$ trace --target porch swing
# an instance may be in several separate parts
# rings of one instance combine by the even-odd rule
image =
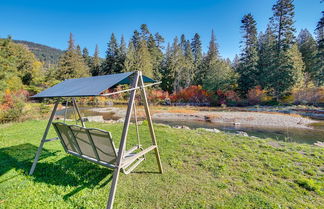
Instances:
[[[32,166],[29,173],[31,176],[34,171],[42,149],[45,143],[59,139],[65,151],[69,154],[101,165],[114,170],[112,183],[107,204],[107,208],[112,208],[118,180],[119,173],[122,172],[129,175],[145,158],[145,154],[154,150],[159,170],[161,174],[163,171],[151,117],[147,99],[145,88],[160,83],[142,75],[141,71],[132,72],[117,74],[84,78],[66,80],[32,97],[35,98],[56,98],[56,102],[39,146]],[[130,91],[130,93],[119,149],[116,149],[110,132],[95,128],[87,128],[82,118],[76,102],[75,97],[104,96],[108,96]],[[140,143],[140,139],[135,101],[136,90],[140,91],[144,106],[146,116],[152,141],[152,145],[144,149]],[[65,123],[67,107],[65,110],[63,122],[52,122],[59,103],[63,97],[71,97],[74,114],[78,116],[81,126],[77,124],[77,119],[75,116],[76,125],[69,125]],[[132,111],[134,116],[137,144],[128,150],[126,150],[126,144]],[[132,80],[131,88],[111,93],[102,93],[106,90],[118,84],[129,84]],[[59,136],[51,139],[46,139],[51,123]],[[152,83],[147,85],[143,82]]]

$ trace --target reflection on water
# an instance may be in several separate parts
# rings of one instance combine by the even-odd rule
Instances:
[[[235,133],[237,131],[242,131],[246,132],[250,136],[255,136],[261,138],[271,138],[282,141],[302,143],[313,144],[318,141],[324,141],[324,122],[320,121],[317,123],[313,124],[314,129],[301,129],[297,128],[277,127],[251,126],[243,125],[235,126],[231,124],[219,123],[214,123],[195,121],[169,120],[154,120],[154,122],[166,124],[172,126],[178,125],[182,125],[187,126],[193,129],[198,128],[215,128],[227,132]],[[97,112],[88,107],[79,107],[83,117],[102,115],[104,120],[116,120],[120,119],[113,111],[103,112]],[[67,118],[74,118],[74,113],[72,108],[67,108]],[[64,116],[65,109],[57,112],[57,115]]]

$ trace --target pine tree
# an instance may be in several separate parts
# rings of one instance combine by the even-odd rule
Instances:
[[[194,59],[191,48],[190,42],[188,39],[185,44],[184,53],[184,66],[181,75],[183,82],[182,86],[185,88],[189,87],[192,84],[194,75],[194,69],[195,65],[194,64]]]
[[[174,77],[173,69],[171,68],[172,58],[172,53],[170,43],[168,43],[167,46],[166,51],[163,58],[162,62],[161,71],[161,82],[162,80],[161,86],[162,90],[167,91],[170,93],[174,92],[173,91],[173,87]]]
[[[287,51],[287,57],[289,58],[289,62],[287,62],[291,65],[292,71],[292,80],[293,82],[292,87],[295,88],[299,89],[303,87],[304,87],[305,83],[304,73],[305,71],[305,65],[303,61],[302,55],[298,48],[298,46],[299,45],[295,44]]]
[[[240,63],[240,57],[236,54],[231,63],[232,68],[233,68],[236,72]]]
[[[137,70],[136,61],[136,52],[135,48],[133,44],[133,42],[129,42],[128,48],[125,61],[124,66],[124,71],[127,72],[132,72]]]
[[[162,43],[163,44],[165,40],[164,39],[162,36],[163,35],[160,35],[157,31],[157,34],[156,32],[154,36],[156,44],[156,45],[159,49],[163,49]]]
[[[175,37],[170,51],[170,57],[168,63],[170,82],[171,84],[172,82],[172,92],[176,92],[180,90],[181,88],[181,72],[183,68],[185,60],[184,61],[184,56],[179,43],[178,37]]]
[[[82,52],[82,56],[84,60],[84,61],[89,68],[91,69],[92,68],[91,57],[90,58],[88,50],[87,48],[83,48]]]
[[[75,50],[75,45],[73,37],[73,35],[70,31],[68,45],[68,49],[66,50],[70,51]]]
[[[236,75],[233,69],[228,62],[220,58],[215,36],[213,30],[211,34],[211,39],[209,44],[209,48],[206,57],[204,57],[202,64],[202,69],[201,78],[201,82],[204,88],[211,91],[222,90],[226,91],[227,90],[234,89],[234,85],[236,82]]]
[[[324,11],[322,11],[322,16],[320,20],[317,25],[316,29],[317,39],[318,52],[316,56],[315,62],[314,81],[317,86],[321,86],[324,85]]]
[[[199,77],[199,70],[202,66],[201,65],[203,56],[202,51],[202,45],[199,34],[197,33],[195,33],[193,40],[192,38],[191,46],[192,52],[194,59],[194,66],[193,79],[193,83],[197,85],[200,83],[201,85],[201,80]]]
[[[295,33],[294,22],[294,9],[293,0],[278,0],[276,4],[272,7],[273,15],[270,19],[271,25],[275,35],[276,43],[276,56],[274,60],[275,63],[271,75],[271,83],[274,95],[277,100],[281,97],[287,94],[295,85],[294,81],[296,81],[294,73],[298,73],[294,71],[294,64],[289,64],[288,62],[290,58],[286,56],[288,51],[292,46],[295,42],[294,31]]]
[[[256,23],[252,15],[249,13],[242,18],[241,22],[242,24],[241,29],[243,33],[243,39],[242,43],[243,43],[241,56],[240,63],[236,71],[239,73],[238,85],[240,90],[243,95],[246,95],[248,91],[258,85],[259,83],[258,56],[258,47],[257,32]]]
[[[304,64],[305,64],[306,81],[308,84],[311,80],[312,81],[316,80],[316,73],[315,62],[315,58],[317,54],[317,47],[315,39],[313,37],[310,32],[306,29],[302,29],[299,34],[297,40],[299,51],[301,52]]]
[[[163,40],[162,36],[158,37],[160,39],[158,40],[157,41],[151,33],[150,35],[147,42],[147,43],[151,58],[153,67],[153,73],[154,77],[156,80],[160,80],[161,78],[161,73],[160,75],[161,68],[161,64],[163,57],[163,53],[161,48],[161,44]]]
[[[99,56],[99,49],[97,43],[95,49],[94,54],[91,61],[91,72],[92,76],[98,76],[100,72],[101,62],[101,60]]]
[[[76,53],[77,52],[79,56],[82,56],[81,48],[80,45],[77,45],[76,49]]]
[[[153,77],[153,66],[150,53],[148,49],[147,44],[145,40],[141,40],[140,44],[139,42],[139,47],[137,51],[136,49],[136,69],[142,71],[144,75],[148,76],[149,77]]]
[[[182,34],[180,38],[180,47],[184,54],[186,47],[186,45],[187,41],[184,34]]]
[[[202,85],[204,80],[205,80],[207,74],[211,67],[212,65],[213,67],[218,60],[219,62],[219,53],[216,41],[216,39],[213,29],[211,35],[211,41],[210,39],[208,51],[206,57],[204,57],[202,65],[197,70],[195,82],[198,85]]]
[[[124,39],[124,36],[122,35],[120,44],[119,49],[117,55],[119,67],[121,69],[120,72],[122,72],[123,71],[125,67],[124,66],[125,61],[127,52],[126,43]]]
[[[58,64],[58,69],[56,73],[56,79],[59,80],[63,80],[72,78],[76,78],[89,76],[89,69],[85,63],[81,54],[75,47],[72,33],[70,33],[70,37],[68,43],[68,49],[61,57]]]
[[[147,42],[148,42],[150,34],[151,34],[149,30],[147,25],[146,24],[142,24],[140,27],[141,33],[141,40],[143,40]]]
[[[208,90],[211,91],[215,91],[220,90],[224,91],[231,90],[235,89],[237,81],[237,76],[232,68],[229,63],[222,59],[216,60],[215,59],[208,63],[208,67],[209,69],[206,74],[205,78],[203,81],[203,87]]]
[[[276,4],[274,5],[272,9],[273,11],[273,15],[270,19],[270,20],[273,32],[274,31],[276,39],[276,46],[278,56],[282,51],[285,51],[289,49],[295,42],[295,38],[294,34],[296,30],[293,25],[294,23],[294,8],[293,0],[278,0]]]
[[[101,74],[111,74],[118,73],[122,72],[123,67],[123,63],[120,63],[119,60],[119,47],[116,39],[114,33],[112,33],[108,46],[106,53],[106,58],[102,65]]]
[[[275,41],[275,36],[270,26],[268,26],[264,34],[260,33],[258,40],[258,58],[259,56],[258,68],[260,72],[259,83],[263,89],[267,89],[268,90],[272,88],[272,79],[275,66],[276,53],[275,46],[276,48]]]
[[[135,49],[138,49],[139,47],[139,46],[141,39],[139,32],[136,30],[135,30],[131,39],[131,43],[132,42]]]

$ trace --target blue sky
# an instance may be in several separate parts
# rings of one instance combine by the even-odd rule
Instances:
[[[90,1],[58,0],[53,1],[39,0],[22,1],[18,0],[0,0],[0,37],[3,38],[10,34],[14,39],[31,41],[62,49],[66,49],[69,32],[73,32],[76,43],[83,47],[87,47],[92,55],[96,43],[99,45],[100,55],[104,57],[107,43],[112,32],[116,34],[118,38],[123,34],[126,40],[130,38],[134,30],[139,28],[140,24],[146,23],[152,33],[159,32],[167,42],[171,42],[175,36],[185,34],[187,39],[191,39],[196,31],[200,34],[203,44],[204,51],[206,51],[210,37],[211,30],[214,29],[222,58],[232,58],[239,52],[239,46],[241,38],[240,27],[240,21],[243,15],[252,12],[257,22],[259,31],[264,31],[272,13],[271,9],[276,0],[193,0],[133,1],[129,0],[125,1],[100,1],[94,0]],[[314,32],[315,27],[321,15],[324,5],[320,0],[295,0],[296,14],[295,13],[296,27],[298,32],[303,28],[307,28],[310,32]]]

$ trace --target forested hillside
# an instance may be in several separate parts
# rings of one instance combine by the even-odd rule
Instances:
[[[13,42],[21,44],[26,45],[31,52],[33,52],[38,59],[40,61],[44,63],[46,67],[52,65],[54,65],[58,63],[60,56],[65,52],[62,50],[58,49],[44,45],[32,42],[20,40],[13,40]]]

